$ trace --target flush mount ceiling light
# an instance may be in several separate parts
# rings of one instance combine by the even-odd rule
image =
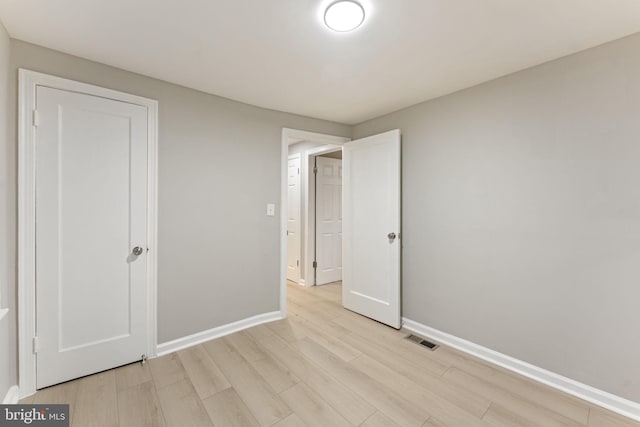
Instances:
[[[340,0],[331,4],[326,10],[324,16],[325,24],[331,29],[338,32],[346,32],[354,30],[361,25],[364,20],[365,14],[363,7],[358,2],[351,0]]]

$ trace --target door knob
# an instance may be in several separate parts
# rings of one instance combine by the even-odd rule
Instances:
[[[392,232],[390,233],[388,233],[387,238],[388,236],[389,240],[394,240],[396,238],[396,234]]]
[[[144,249],[138,246],[134,248],[133,247],[132,253],[136,256],[138,256],[142,254]]]

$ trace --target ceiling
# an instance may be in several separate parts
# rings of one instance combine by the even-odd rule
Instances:
[[[330,0],[0,0],[0,16],[11,37],[199,90],[263,107],[350,124],[359,122],[640,31],[640,0],[360,0],[367,12],[365,23],[353,33],[334,33],[322,24],[322,12]]]

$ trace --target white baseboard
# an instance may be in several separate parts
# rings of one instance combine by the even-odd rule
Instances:
[[[18,403],[20,398],[19,395],[19,389],[17,385],[13,385],[15,386],[10,387],[5,396],[2,402],[2,404],[16,404]]]
[[[630,418],[640,421],[640,403],[635,402],[598,389],[536,366],[463,339],[438,330],[407,318],[403,318],[403,327],[408,330],[484,360],[534,380],[572,395]]]
[[[282,319],[283,317],[280,311],[273,311],[275,312],[266,313],[254,316],[194,334],[174,340],[168,342],[162,343],[157,346],[157,356],[161,356],[190,347],[201,343],[207,341],[237,332],[261,324]]]

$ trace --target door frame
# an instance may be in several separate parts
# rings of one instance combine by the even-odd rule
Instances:
[[[158,101],[67,79],[25,69],[19,69],[18,132],[18,327],[18,345],[19,393],[21,399],[36,392],[36,358],[34,352],[34,340],[36,329],[35,224],[35,138],[34,125],[37,121],[36,106],[36,86],[44,86],[56,89],[90,95],[147,107],[148,140],[147,145],[147,244],[149,249],[147,263],[147,296],[148,327],[147,354],[149,358],[156,356],[157,340],[157,149]]]
[[[303,231],[301,225],[301,201],[300,199],[297,208],[298,213],[297,218],[299,230],[298,233],[298,246],[297,250],[298,262],[302,257],[302,247],[301,234]],[[297,154],[288,155],[288,161],[291,160],[298,159],[299,169],[302,169],[301,157],[301,153],[295,153]],[[299,171],[297,179],[298,190],[300,197],[301,191],[302,183],[300,171]],[[298,284],[301,280],[302,265],[299,263],[297,267],[298,269]],[[287,241],[287,257],[289,250],[288,240]],[[288,205],[289,200],[287,197],[287,211],[289,206]],[[283,204],[283,213],[285,208]],[[288,223],[287,228],[286,233],[288,230]],[[288,176],[287,179],[288,182]]]
[[[287,282],[286,278],[287,238],[286,234],[287,226],[287,216],[284,207],[288,205],[287,179],[288,157],[288,146],[303,141],[308,141],[326,145],[342,145],[352,139],[350,138],[337,136],[287,128],[283,128],[281,142],[281,163],[280,168],[281,172],[280,179],[281,186],[280,205],[280,312],[283,319],[287,314]],[[309,159],[307,152],[301,155],[301,165],[308,165]],[[302,178],[302,183],[308,190],[309,182],[308,172]],[[306,220],[308,220],[308,205],[305,205],[307,209],[304,215]],[[308,222],[305,222],[305,234],[308,229]],[[305,197],[308,202],[308,191]],[[308,264],[306,257],[304,262]]]

